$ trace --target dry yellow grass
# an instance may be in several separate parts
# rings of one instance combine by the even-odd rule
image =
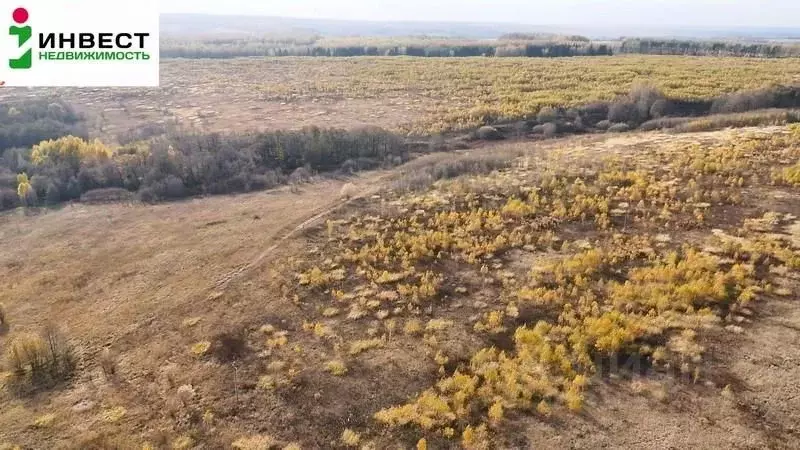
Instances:
[[[737,401],[762,405],[784,427],[792,423],[797,367],[770,368],[769,361],[797,358],[797,349],[764,344],[791,340],[791,328],[758,319],[778,312],[787,325],[800,325],[800,314],[780,309],[794,300],[769,295],[783,288],[794,293],[798,251],[777,234],[795,232],[798,190],[782,169],[797,162],[797,140],[787,128],[673,136],[661,134],[574,138],[536,147],[523,143],[485,151],[522,156],[500,171],[439,182],[426,191],[401,195],[377,190],[380,174],[353,181],[363,196],[335,213],[330,222],[306,220],[340,201],[341,181],[306,185],[300,194],[283,191],[196,200],[158,206],[73,206],[39,216],[0,215],[0,302],[5,303],[12,334],[35,331],[44,320],[57,318],[82,351],[81,371],[72,383],[39,395],[48,406],[3,392],[0,426],[8,443],[31,448],[113,446],[114,441],[176,449],[202,445],[213,448],[372,446],[405,448],[557,446],[571,440],[582,446],[664,445],[664,423],[676,424],[669,437],[676,447],[747,444],[757,448],[791,442],[787,427],[770,430],[718,393],[736,377],[750,383],[746,390],[734,385]],[[627,393],[628,384],[601,377],[600,363],[585,356],[633,350],[658,370],[644,374],[664,384],[663,394]],[[97,362],[106,347],[118,354],[115,380],[105,380]],[[209,343],[203,358],[196,358],[189,349],[198,342]],[[46,428],[29,428],[38,418],[53,414]],[[705,417],[731,427],[709,428],[701,424]],[[300,233],[283,240],[289,231],[306,222]],[[721,362],[702,360],[710,350]],[[774,270],[750,270],[756,263]],[[735,323],[745,334],[727,331]],[[687,396],[702,409],[688,408]],[[768,372],[770,383],[755,382]],[[93,423],[90,437],[80,430]]]
[[[126,415],[112,427],[137,443],[154,442],[157,436],[139,435],[134,424],[147,420],[154,407],[164,411],[165,402],[180,385],[203,385],[198,378],[215,383],[208,375],[207,361],[192,355],[190,348],[199,341],[212,340],[221,325],[232,322],[224,317],[238,304],[235,322],[259,315],[265,308],[233,294],[220,292],[218,287],[267,255],[267,250],[312,216],[341,201],[337,194],[344,181],[326,181],[304,187],[297,195],[286,189],[231,197],[225,196],[154,206],[109,205],[105,206],[72,206],[32,216],[10,212],[0,216],[0,302],[4,303],[10,329],[0,337],[4,355],[8,340],[25,333],[38,333],[43,323],[55,320],[80,349],[82,373],[73,381],[74,388],[52,394],[53,413],[59,417],[49,437],[30,433],[26,427],[44,414],[3,389],[0,425],[5,435],[28,448],[45,448],[61,445],[78,445],[82,438],[78,425],[98,417],[96,431],[103,433],[106,410],[124,405]],[[102,356],[107,345],[118,357],[116,373],[119,385],[101,375]],[[350,180],[363,193],[374,189],[383,174],[374,173],[362,179]],[[268,255],[273,258],[293,248],[288,242]],[[273,291],[261,291],[262,302],[273,298]],[[233,440],[223,435],[220,446],[229,446]],[[0,385],[5,385],[6,375],[5,369],[0,370]],[[153,422],[171,423],[166,415]]]

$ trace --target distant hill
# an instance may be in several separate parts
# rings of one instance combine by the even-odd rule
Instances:
[[[249,34],[317,34],[325,36],[399,36],[422,35],[481,39],[495,38],[503,34],[533,32],[541,31],[545,28],[528,25],[477,23],[435,22],[377,22],[310,19],[258,16],[233,16],[190,14],[161,14],[161,33],[165,35]]]
[[[342,36],[406,36],[421,35],[458,38],[493,39],[509,33],[533,33],[578,34],[597,39],[614,39],[624,36],[634,36],[719,39],[725,38],[746,39],[783,39],[800,38],[800,28],[758,28],[748,27],[726,28],[693,28],[669,26],[658,27],[644,26],[614,26],[542,25],[502,23],[422,22],[386,22],[291,18],[285,17],[190,14],[161,14],[161,33],[166,36],[298,34],[303,35]]]

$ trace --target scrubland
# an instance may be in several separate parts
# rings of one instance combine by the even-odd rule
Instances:
[[[171,124],[176,123],[203,131],[233,131],[293,129],[309,126],[351,128],[368,125],[421,135],[473,128],[494,120],[534,118],[542,107],[572,107],[625,94],[637,83],[650,83],[671,98],[706,99],[741,90],[760,88],[770,84],[790,84],[797,81],[798,58],[764,59],[758,58],[625,55],[609,57],[539,58],[431,58],[397,57],[320,58],[308,57],[213,59],[165,59],[162,63],[160,89],[58,89],[55,94],[89,114],[92,136],[112,140],[118,135],[151,123]],[[0,100],[5,101],[47,94],[40,90],[18,90],[6,88],[0,94]]]
[[[161,205],[75,205],[45,214],[25,214],[23,209],[0,217],[0,274],[4,357],[0,447],[47,448],[386,448],[671,447],[790,448],[797,439],[797,332],[800,322],[794,303],[800,265],[799,191],[800,129],[795,125],[700,133],[593,135],[537,142],[479,145],[459,152],[427,155],[387,172],[362,175],[351,182],[329,180],[275,192],[220,196]],[[736,68],[725,66],[723,78],[734,82]]]
[[[0,90],[0,402],[0,449],[381,448],[791,448],[797,441],[800,313],[795,305],[800,274],[800,94],[797,59],[637,56],[554,58],[283,57],[213,60],[164,59],[161,89]]]

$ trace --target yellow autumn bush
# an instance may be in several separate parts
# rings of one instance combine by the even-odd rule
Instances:
[[[51,160],[55,160],[74,159],[78,161],[89,159],[103,159],[112,157],[112,150],[97,139],[90,141],[86,141],[78,137],[72,136],[67,136],[52,140],[47,140],[33,146],[31,156],[31,160],[36,164],[43,164]]]
[[[766,287],[764,266],[777,265],[800,269],[800,253],[789,241],[767,234],[786,224],[781,214],[757,218],[768,225],[741,230],[734,241],[681,243],[680,233],[697,228],[707,230],[723,210],[743,203],[743,188],[762,182],[783,161],[800,159],[800,135],[787,131],[764,136],[739,135],[719,144],[682,144],[644,149],[632,158],[614,156],[564,165],[558,150],[538,156],[542,171],[531,172],[522,164],[465,179],[441,181],[424,192],[386,194],[380,214],[348,217],[326,228],[326,250],[340,256],[332,263],[309,262],[299,284],[303,290],[319,285],[325,288],[330,266],[342,271],[331,294],[332,308],[350,308],[348,320],[359,320],[369,314],[386,321],[387,334],[379,338],[380,327],[369,328],[367,337],[347,340],[350,355],[392,344],[392,331],[402,324],[401,339],[420,339],[441,377],[407,402],[375,412],[374,420],[391,427],[412,426],[453,439],[461,434],[463,443],[480,449],[514,412],[551,415],[556,407],[579,412],[590,394],[593,375],[617,363],[679,369],[697,379],[704,352],[702,331],[721,324],[731,312],[752,304]],[[465,332],[486,343],[460,362],[441,345],[452,333]],[[483,295],[468,323],[435,313],[464,307],[454,303],[477,292]],[[522,260],[531,254],[529,270],[509,269],[505,256],[511,252]],[[571,234],[582,231],[586,239],[570,240]],[[418,316],[434,314],[425,324]]]

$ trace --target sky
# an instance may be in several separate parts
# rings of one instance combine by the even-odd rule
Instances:
[[[649,25],[705,27],[783,27],[800,28],[800,0],[607,0],[603,1],[579,0],[321,0],[161,0],[161,10],[165,13],[192,13],[281,16],[288,17],[383,21],[446,21],[469,22],[499,22],[541,25],[585,25],[602,26],[625,25],[645,26]]]

